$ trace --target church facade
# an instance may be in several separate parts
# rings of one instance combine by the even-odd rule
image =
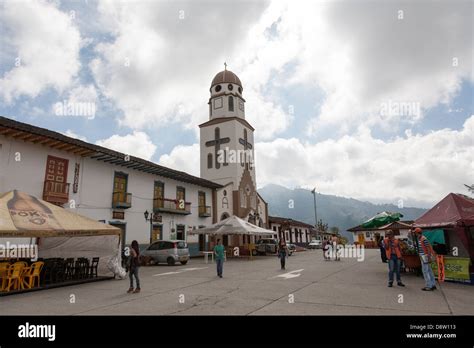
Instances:
[[[261,227],[268,228],[268,205],[257,192],[255,158],[254,134],[255,130],[246,119],[245,100],[243,96],[243,86],[238,76],[231,71],[226,69],[217,74],[213,79],[210,86],[209,111],[209,120],[200,125],[200,174],[201,178],[220,184],[222,188],[216,190],[216,194],[214,207],[213,222],[217,222],[234,215]],[[255,241],[244,237],[234,237],[233,243],[246,243]]]

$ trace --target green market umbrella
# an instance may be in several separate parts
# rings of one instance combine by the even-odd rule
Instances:
[[[402,216],[403,218],[403,215],[399,213],[383,212],[381,212],[376,215],[362,224],[361,227],[366,228],[375,228],[388,224],[392,222],[399,221]]]

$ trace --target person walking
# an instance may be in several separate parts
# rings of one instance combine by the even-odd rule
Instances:
[[[278,256],[280,260],[281,268],[281,269],[285,269],[286,259],[286,258],[288,254],[288,249],[286,244],[284,240],[282,239],[280,239],[278,246]]]
[[[415,234],[417,238],[418,250],[421,261],[422,266],[422,270],[425,281],[425,287],[420,290],[427,291],[431,291],[436,290],[436,281],[431,267],[431,263],[435,261],[436,255],[431,245],[426,237],[422,235],[422,230],[419,228],[415,228]]]
[[[133,240],[131,244],[130,253],[129,275],[130,281],[130,287],[127,293],[139,293],[141,289],[140,286],[139,274],[140,260],[140,253],[138,243],[136,240]],[[136,285],[135,291],[133,285],[133,277],[135,277]]]
[[[330,241],[328,240],[324,240],[323,243],[323,252],[324,260],[330,260],[329,253],[328,251],[330,247]]]
[[[335,260],[338,261],[340,260],[338,256],[338,241],[339,241],[337,236],[335,235],[337,234],[332,234],[331,241],[332,251],[335,256]]]
[[[222,244],[220,239],[217,239],[217,244],[214,248],[214,252],[216,261],[217,269],[217,273],[218,277],[222,278],[223,276],[223,265],[225,257],[225,250],[223,245]]]
[[[378,245],[380,250],[381,258],[381,259],[383,263],[387,263],[388,262],[385,249],[384,248],[384,244],[383,239],[380,235],[378,238]]]
[[[389,262],[389,276],[388,287],[393,287],[394,273],[395,271],[398,286],[404,287],[405,285],[402,283],[400,274],[401,256],[401,251],[398,239],[395,239],[394,236],[393,231],[389,230],[386,234],[386,238],[384,240],[384,248],[386,252],[386,256]]]

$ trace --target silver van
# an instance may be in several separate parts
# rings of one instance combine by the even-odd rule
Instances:
[[[184,265],[189,261],[190,255],[188,247],[186,242],[182,240],[171,240],[167,241],[163,240],[159,240],[154,242],[147,247],[142,253],[143,256],[148,256],[152,258],[155,264],[162,263],[166,263],[171,266],[178,262]]]

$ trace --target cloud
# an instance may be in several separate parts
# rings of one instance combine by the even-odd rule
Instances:
[[[87,138],[83,136],[81,136],[77,134],[73,131],[69,129],[65,131],[67,132],[63,132],[64,135],[87,142]]]
[[[256,170],[259,187],[272,182],[286,186],[318,187],[319,192],[363,199],[396,203],[400,199],[410,202],[420,202],[431,205],[448,193],[463,191],[463,183],[471,183],[474,172],[474,156],[472,150],[474,143],[474,115],[465,121],[463,129],[459,131],[447,129],[421,134],[413,134],[409,132],[404,136],[385,141],[372,137],[368,127],[360,127],[356,134],[343,136],[336,140],[328,140],[314,144],[304,143],[297,139],[279,139],[269,142],[256,143]]]
[[[111,136],[107,139],[99,140],[95,144],[108,148],[130,155],[138,157],[143,159],[150,160],[154,154],[157,148],[146,133],[138,131],[134,131],[132,134],[128,134],[124,136],[116,135]]]
[[[114,101],[124,114],[120,121],[124,125],[137,129],[153,124],[163,126],[171,122],[181,122],[184,127],[198,131],[196,125],[209,119],[207,101],[208,103],[210,82],[214,75],[223,68],[223,62],[227,61],[231,70],[244,77],[244,97],[249,98],[248,104],[252,109],[247,118],[257,126],[263,125],[258,136],[268,138],[289,126],[289,117],[275,99],[264,95],[263,87],[270,77],[269,70],[282,64],[281,60],[270,59],[263,64],[253,65],[248,69],[244,61],[263,53],[267,41],[256,37],[263,37],[263,33],[271,22],[264,13],[269,4],[263,1],[239,2],[182,2],[178,3],[164,2],[113,2],[103,1],[98,6],[99,20],[113,35],[113,41],[95,45],[97,57],[91,61],[90,67],[96,82],[104,95]],[[250,72],[265,65],[269,68],[258,69],[258,74],[251,77]],[[259,23],[260,18],[266,21],[265,26]]]
[[[23,95],[34,98],[47,88],[53,88],[60,92],[71,85],[81,66],[79,56],[81,44],[81,36],[71,19],[66,13],[60,11],[55,4],[44,1],[32,1],[24,2],[12,1],[10,2],[2,2],[0,16],[2,23],[2,32],[0,43],[10,54],[10,62],[6,65],[11,65],[11,69],[5,72],[0,81],[0,95],[4,100],[8,104]]]
[[[401,198],[406,206],[413,205],[430,206],[450,192],[464,192],[463,183],[471,183],[474,172],[474,155],[472,151],[474,144],[474,115],[467,119],[461,131],[445,129],[425,134],[414,134],[407,132],[405,136],[385,141],[372,137],[368,127],[359,127],[358,132],[353,135],[345,135],[336,140],[328,140],[314,144],[303,142],[296,138],[284,139],[280,138],[269,142],[260,142],[255,145],[257,183],[259,187],[272,183],[290,187],[316,188],[322,193],[356,198],[371,201],[385,202],[397,204]],[[179,146],[172,150],[170,154],[161,156],[160,164],[199,175],[199,144],[189,146]]]
[[[161,156],[159,160],[159,164],[167,167],[186,172],[199,177],[200,175],[200,151],[199,144],[192,144],[194,145],[186,146],[180,145],[173,148],[173,149],[169,154],[165,154]]]
[[[384,125],[387,129],[402,123],[413,124],[421,121],[425,111],[439,104],[448,104],[459,91],[463,80],[474,81],[472,73],[472,3],[457,1],[453,3],[384,1],[379,3],[338,1],[331,3],[292,3],[283,14],[279,29],[283,36],[298,32],[299,48],[297,52],[297,67],[290,81],[295,84],[316,85],[323,90],[325,97],[319,113],[312,118],[308,130],[311,135],[335,127],[342,133],[347,133],[362,123],[367,126]],[[389,102],[400,103],[414,102],[420,104],[421,114],[412,113],[407,115],[394,114],[381,118],[381,108]]]

